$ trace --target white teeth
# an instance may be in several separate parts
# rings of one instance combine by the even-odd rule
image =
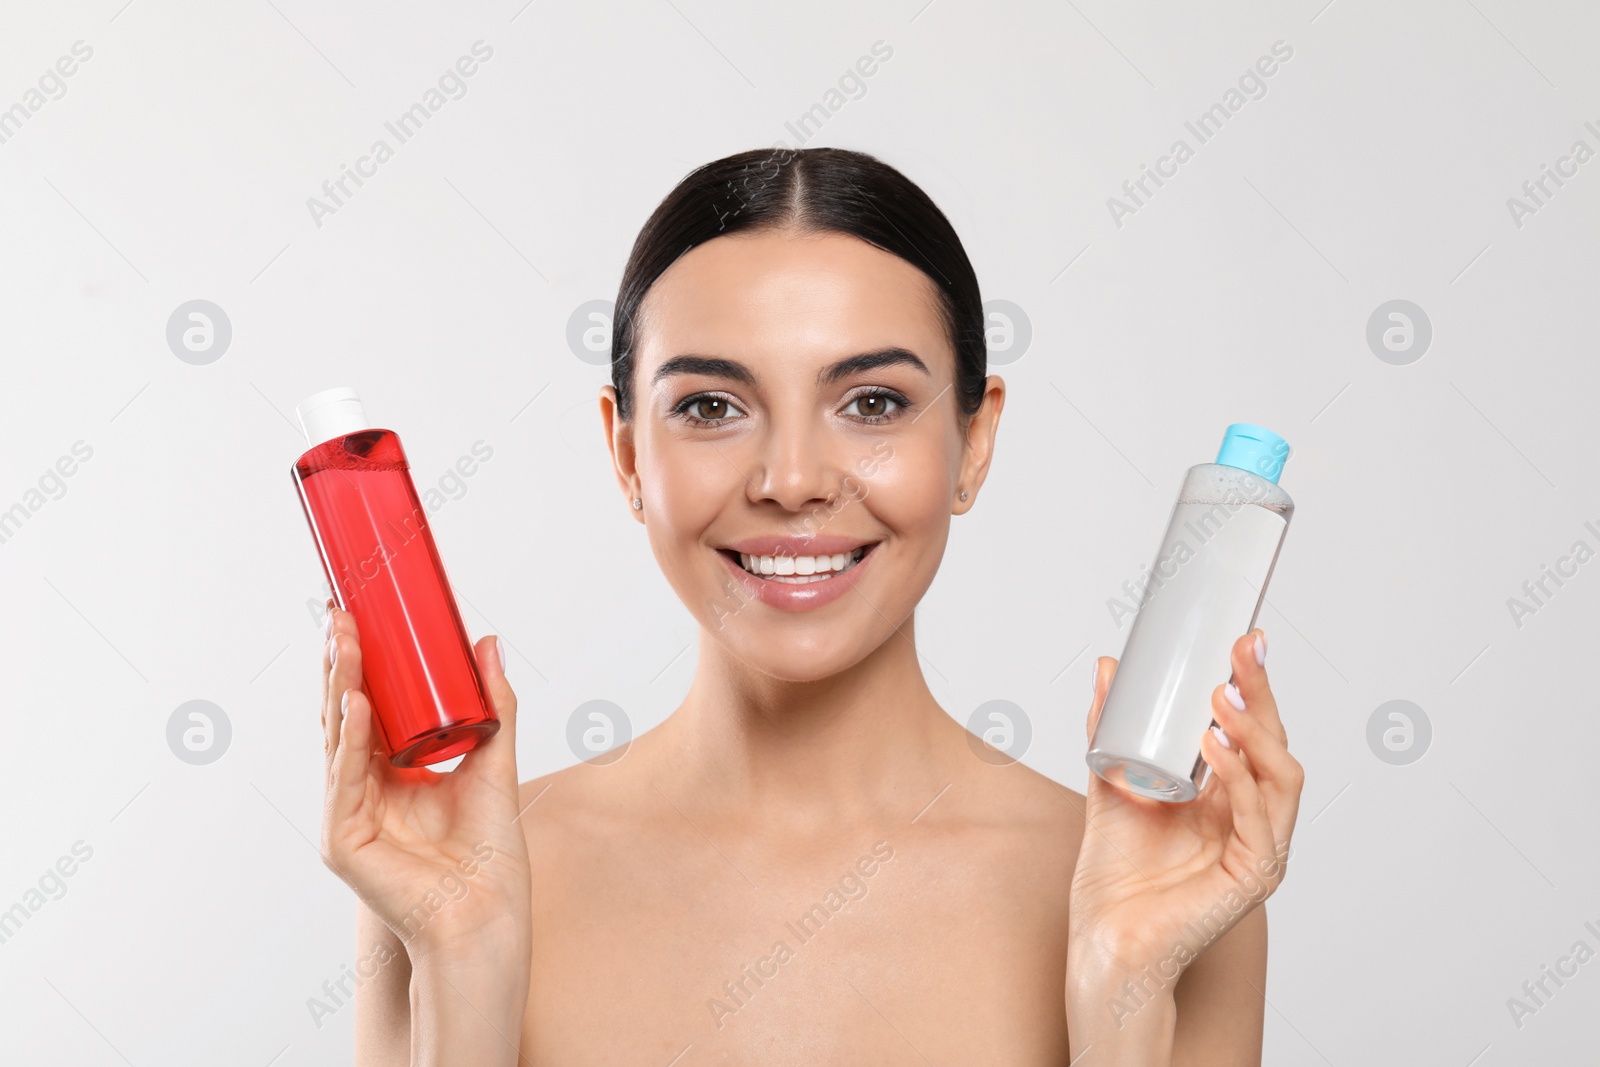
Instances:
[[[856,565],[865,551],[864,547],[851,552],[814,556],[763,556],[740,553],[739,557],[742,567],[749,572],[792,584],[828,579]]]

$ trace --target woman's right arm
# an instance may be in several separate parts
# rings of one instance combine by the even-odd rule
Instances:
[[[409,987],[413,971],[404,945],[368,906],[358,900],[356,910],[356,968],[361,981],[355,996],[355,1067],[406,1067],[410,1062],[410,1020]]]
[[[357,903],[358,960],[369,960],[355,998],[355,1067],[403,1067],[415,1063],[447,1062],[443,1049],[474,1063],[492,1063],[516,1052],[527,988],[499,977],[500,968],[483,952],[454,962],[430,957],[420,970],[414,970],[406,947],[365,904]]]
[[[530,874],[526,845],[517,817],[518,782],[515,761],[516,698],[506,680],[496,638],[480,639],[473,652],[502,726],[494,737],[468,754],[452,773],[394,768],[376,747],[371,706],[361,688],[361,652],[353,617],[334,610],[324,662],[325,793],[322,850],[324,861],[362,900],[357,965],[363,982],[357,1010],[357,1062],[366,1067],[394,1064],[516,1064],[530,976]]]

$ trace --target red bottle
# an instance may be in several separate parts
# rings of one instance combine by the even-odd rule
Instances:
[[[354,616],[360,638],[364,692],[372,703],[377,732],[393,766],[412,767],[441,762],[475,748],[499,728],[399,440],[393,431],[370,426],[356,392],[342,387],[317,393],[296,409],[311,446],[294,465],[293,476],[336,603]]]

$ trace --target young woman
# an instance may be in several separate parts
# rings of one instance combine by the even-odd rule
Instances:
[[[939,567],[952,518],[974,506],[990,464],[1006,388],[986,367],[979,285],[955,231],[922,190],[867,154],[820,148],[742,152],[690,173],[646,222],[627,264],[615,313],[612,384],[601,388],[600,413],[628,513],[643,525],[660,567],[701,628],[697,674],[680,707],[615,759],[592,760],[519,786],[515,760],[517,707],[496,637],[475,648],[503,727],[450,774],[395,769],[376,753],[354,620],[335,610],[325,662],[326,860],[359,896],[357,1043],[359,1064],[774,1064],[1259,1065],[1267,948],[1263,900],[1281,881],[1302,785],[1264,669],[1264,634],[1242,634],[1231,654],[1237,690],[1218,684],[1211,711],[1227,735],[1202,742],[1214,776],[1198,800],[1174,806],[1126,794],[1090,775],[1087,798],[983,747],[934,700],[919,668],[913,612]],[[1100,657],[1088,717],[1091,731],[1117,662]]]

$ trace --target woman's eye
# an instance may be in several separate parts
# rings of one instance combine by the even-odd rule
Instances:
[[[729,420],[731,416],[743,415],[743,412],[724,398],[712,395],[703,395],[688,398],[679,405],[677,412],[695,423],[706,423]]]
[[[875,421],[886,418],[905,405],[902,401],[887,393],[880,392],[862,394],[852,399],[846,406],[845,411],[870,421]]]

